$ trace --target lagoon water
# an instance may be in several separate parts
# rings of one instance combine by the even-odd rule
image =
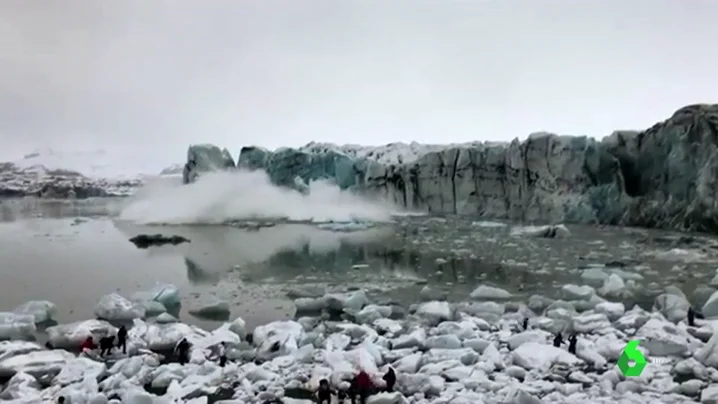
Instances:
[[[182,292],[181,320],[209,328],[217,325],[216,321],[196,318],[188,314],[189,309],[217,298],[230,302],[232,317],[241,316],[252,326],[278,319],[294,317],[293,297],[299,294],[315,294],[363,287],[379,301],[408,305],[418,301],[421,288],[427,285],[448,295],[448,299],[463,299],[480,283],[497,285],[523,298],[535,293],[560,298],[560,286],[567,283],[591,284],[592,280],[583,275],[586,268],[608,266],[619,268],[642,285],[639,292],[629,299],[650,305],[651,299],[669,284],[679,285],[690,298],[702,299],[715,272],[717,245],[714,238],[626,228],[570,227],[570,239],[547,239],[511,236],[510,225],[461,217],[398,217],[396,223],[354,232],[328,231],[309,224],[277,224],[264,228],[240,228],[225,226],[139,226],[115,220],[122,200],[53,201],[34,199],[0,200],[0,311],[9,310],[30,299],[47,299],[57,304],[59,323],[91,318],[97,301],[105,294],[115,292],[127,296],[160,283],[174,283]],[[180,245],[138,249],[127,239],[142,234],[182,235],[192,242]],[[705,289],[694,297],[697,287]]]

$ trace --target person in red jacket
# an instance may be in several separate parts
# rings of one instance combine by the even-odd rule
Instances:
[[[85,349],[89,350],[93,350],[97,348],[97,345],[95,344],[92,336],[88,336],[84,341],[81,346],[81,351],[84,351]]]
[[[352,404],[356,403],[356,397],[358,394],[361,404],[366,403],[366,399],[372,392],[374,387],[373,382],[370,376],[363,370],[361,370],[354,379],[350,388],[350,399]]]

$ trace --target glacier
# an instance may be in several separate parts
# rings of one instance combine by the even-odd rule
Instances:
[[[297,148],[283,148],[273,151],[254,146],[243,147],[237,159],[236,170],[265,172],[273,184],[298,190],[317,180],[328,181],[341,189],[386,200],[404,209],[440,214],[464,214],[516,221],[626,225],[697,231],[718,231],[718,105],[696,104],[680,108],[671,117],[643,131],[617,131],[600,140],[584,136],[561,136],[544,132],[531,134],[524,142],[516,139],[509,143],[477,142],[444,146],[395,143],[378,147],[347,146],[313,143]],[[235,170],[226,159],[229,153],[213,145],[191,145],[187,156],[195,156],[196,174],[221,169]]]

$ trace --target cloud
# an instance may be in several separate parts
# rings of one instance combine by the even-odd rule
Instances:
[[[280,0],[145,1],[9,0],[0,3],[0,137],[10,150],[23,152],[36,147],[85,145],[156,148],[180,157],[189,142],[216,142],[236,150],[248,142],[272,147],[301,144],[312,140],[358,143],[383,143],[394,141],[446,142],[479,139],[508,139],[541,130],[601,136],[616,128],[646,127],[686,103],[707,102],[718,92],[718,80],[712,70],[717,61],[710,49],[718,30],[711,17],[718,14],[718,2],[695,0],[689,8],[679,2],[642,0],[569,3],[562,1],[441,1],[415,0],[378,1]]]

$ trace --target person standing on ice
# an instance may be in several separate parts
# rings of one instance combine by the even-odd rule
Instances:
[[[394,386],[396,382],[396,375],[394,369],[390,367],[387,372],[383,377],[383,379],[386,383],[386,391],[389,392],[393,392]]]
[[[350,389],[350,399],[352,404],[356,404],[356,396],[359,396],[359,401],[361,404],[365,404],[368,396],[373,392],[374,386],[373,382],[371,378],[368,373],[363,370],[361,370],[353,380]]]
[[[123,354],[126,354],[126,350],[127,330],[126,328],[123,324],[119,329],[117,333],[117,337],[118,341],[117,346],[119,349],[121,346]]]
[[[178,362],[183,365],[189,362],[189,354],[190,344],[185,337],[177,344],[175,349],[178,357]]]

